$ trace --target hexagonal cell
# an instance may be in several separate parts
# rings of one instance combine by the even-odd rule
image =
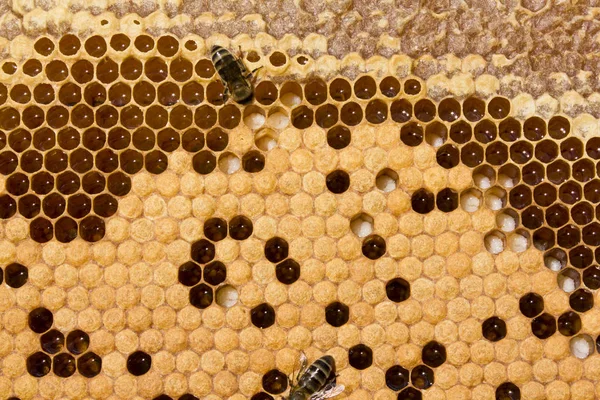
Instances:
[[[416,95],[420,93],[421,91],[422,86],[420,81],[416,79],[409,79],[404,82],[404,92],[409,95]]]
[[[473,180],[476,186],[481,189],[484,190],[488,189],[493,186],[496,182],[496,173],[494,169],[488,165],[483,165],[476,168],[473,173]]]
[[[506,206],[507,202],[507,195],[506,190],[500,187],[495,186],[485,192],[485,203],[488,208],[494,211],[500,210]]]
[[[561,201],[567,204],[574,204],[579,201],[582,197],[582,190],[581,186],[577,183],[573,181],[567,181],[560,186],[558,193],[559,193],[559,197]]]
[[[525,228],[532,229],[536,229],[542,226],[544,222],[544,214],[542,209],[536,206],[531,206],[522,211],[521,218],[522,224]]]
[[[571,339],[569,343],[570,350],[572,355],[580,359],[584,359],[588,357],[594,353],[594,341],[590,335],[584,334],[579,334]]]
[[[522,172],[522,177],[524,182],[529,185],[534,186],[539,184],[545,180],[546,173],[545,169],[541,163],[537,162],[531,162],[523,167]]]
[[[436,115],[436,108],[434,104],[430,100],[426,99],[418,100],[414,106],[414,114],[417,119],[423,122],[428,122],[434,119]]]
[[[519,216],[513,209],[508,209],[501,212],[496,215],[496,224],[499,229],[505,232],[511,232],[515,230],[519,224]]]
[[[362,121],[363,117],[363,112],[362,108],[358,103],[354,102],[350,102],[343,105],[340,111],[340,115],[342,122],[349,126],[353,126],[358,125]]]
[[[435,148],[442,146],[448,138],[448,131],[445,125],[437,121],[429,123],[426,127],[425,132],[425,141],[430,145]]]
[[[353,217],[350,222],[350,227],[352,231],[357,237],[362,238],[369,236],[373,231],[374,222],[373,218],[369,215],[364,213],[362,213]]]
[[[327,100],[327,95],[328,91],[327,84],[323,80],[318,78],[314,78],[306,84],[304,88],[304,92],[306,99],[310,104],[315,105],[319,105]]]
[[[266,120],[265,112],[262,108],[252,105],[248,105],[250,106],[245,107],[243,117],[244,124],[253,130],[257,130],[261,128],[264,124]]]
[[[561,116],[555,116],[550,119],[548,126],[548,132],[550,136],[554,139],[563,139],[569,134],[570,130],[570,122],[565,117]]]
[[[400,123],[408,122],[411,118],[413,114],[413,110],[412,103],[405,99],[398,99],[393,102],[390,107],[390,114],[393,120]]]
[[[503,97],[494,97],[489,101],[488,106],[488,113],[495,119],[502,119],[508,116],[511,108],[511,105],[509,100]]]
[[[239,296],[238,292],[236,288],[230,285],[223,285],[217,289],[215,295],[216,299],[216,303],[222,307],[229,308],[234,306],[238,302]]]
[[[370,76],[366,75],[359,78],[354,84],[354,92],[357,97],[364,100],[368,100],[376,94],[377,90],[377,86],[375,80]]]
[[[365,110],[365,117],[367,121],[373,124],[380,124],[386,121],[388,117],[388,111],[387,104],[380,100],[376,99],[369,102]]]
[[[319,126],[326,129],[334,126],[338,122],[339,114],[337,107],[331,104],[324,104],[317,109],[315,115],[315,121],[317,124]]]
[[[561,270],[566,267],[568,258],[566,253],[561,249],[556,248],[546,252],[544,255],[544,265],[551,270],[557,272]],[[568,275],[572,275],[570,272]],[[560,281],[559,284],[560,287]]]
[[[227,174],[232,174],[240,170],[241,166],[241,160],[234,154],[229,152],[225,152],[219,156],[218,162],[218,166],[221,171]]]
[[[585,146],[586,154],[590,157],[595,160],[600,159],[600,138],[598,137],[593,137],[589,139],[588,139]]]
[[[485,236],[484,241],[485,246],[486,250],[492,254],[498,254],[504,251],[506,243],[506,237],[502,232],[494,230],[496,231],[492,231]]]
[[[276,67],[280,67],[286,64],[288,61],[286,54],[282,53],[278,51],[274,51],[269,57],[269,61],[272,65]]]
[[[381,170],[378,174],[376,178],[376,187],[384,192],[390,192],[396,189],[398,185],[398,181],[399,177],[396,172],[388,168]]]
[[[540,251],[544,251],[549,249],[555,245],[555,235],[554,231],[546,227],[541,228],[536,230],[533,235],[532,240],[534,247]]]
[[[506,188],[511,188],[518,184],[521,178],[519,169],[515,165],[509,164],[501,167],[498,171],[498,180],[497,180],[499,184]]]
[[[455,145],[451,144],[446,144],[439,148],[436,153],[436,160],[438,164],[444,168],[449,169],[456,167],[459,163],[460,159],[460,154],[458,150]]]
[[[511,250],[516,253],[520,253],[526,251],[530,247],[531,243],[531,236],[527,231],[523,229],[519,229],[509,235],[507,239],[508,245]]]
[[[484,161],[484,151],[480,144],[473,142],[471,142],[461,148],[461,161],[467,166],[472,168],[477,166]]]
[[[482,194],[479,190],[475,189],[470,189],[461,193],[460,200],[461,206],[465,211],[469,212],[473,212],[477,211],[480,207],[482,202]]]
[[[314,112],[309,108],[303,105],[297,107],[292,110],[292,118],[291,118],[293,126],[299,129],[305,129],[309,127],[313,124],[314,116]]]
[[[478,121],[484,117],[485,113],[485,108],[486,110],[485,104],[482,100],[474,97],[471,97],[466,99],[463,103],[463,112],[465,116],[469,121],[474,122]]]
[[[537,141],[542,139],[546,134],[546,124],[544,120],[539,117],[533,117],[528,118],[524,123],[523,128],[524,136],[529,140],[533,141]]]
[[[557,277],[558,286],[567,293],[571,293],[578,289],[581,283],[581,277],[579,273],[574,269],[570,268],[566,268],[561,270]]]
[[[278,96],[278,91],[276,85],[269,81],[261,81],[256,87],[254,91],[254,96],[257,101],[261,104],[266,105],[270,105],[276,101]]]
[[[561,156],[566,160],[571,161],[575,161],[583,156],[584,149],[583,144],[579,138],[571,137],[561,142],[560,147]]]
[[[483,144],[487,144],[495,140],[498,135],[497,127],[491,120],[486,119],[481,121],[476,124],[473,130],[474,134],[476,140]]]
[[[340,78],[335,78],[329,85],[329,93],[332,99],[336,101],[342,102],[347,100],[351,98],[352,92],[352,88],[350,84],[346,79]]]
[[[380,92],[385,96],[389,98],[393,98],[399,94],[401,90],[400,82],[394,77],[388,76],[381,81],[379,85]]]
[[[441,100],[438,106],[438,114],[440,118],[444,121],[449,122],[453,122],[458,119],[461,115],[461,107],[459,102],[452,98],[448,98]]]
[[[269,151],[277,146],[278,134],[271,129],[266,128],[259,131],[255,136],[255,143],[257,147],[261,150],[265,151]]]

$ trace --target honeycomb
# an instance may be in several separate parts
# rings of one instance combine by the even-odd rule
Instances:
[[[335,358],[342,399],[592,399],[600,397],[600,311],[593,306],[600,283],[600,145],[596,92],[588,69],[574,73],[556,60],[547,78],[534,75],[524,83],[518,59],[507,60],[507,43],[492,57],[481,48],[416,57],[419,39],[406,32],[406,42],[396,43],[379,31],[346,44],[339,41],[353,30],[347,26],[327,44],[324,27],[307,20],[292,36],[264,9],[272,33],[230,34],[226,25],[239,26],[239,16],[198,14],[194,24],[218,26],[223,30],[204,35],[188,29],[192,5],[160,4],[164,11],[128,13],[118,0],[107,10],[71,2],[68,22],[51,16],[52,4],[42,1],[37,8],[16,0],[0,24],[0,113],[0,284],[0,399],[277,399],[287,395],[302,352],[311,362],[328,353]],[[214,43],[239,53],[250,71],[257,68],[253,102],[244,106],[231,101],[208,55]],[[561,7],[523,0],[516,17],[536,19],[535,31]],[[451,5],[424,2],[437,16],[418,23],[438,25]],[[332,15],[367,6],[358,1],[338,3]],[[247,13],[240,21],[259,28],[263,17]],[[545,64],[539,49],[531,52],[532,65]],[[377,33],[386,46],[364,47]],[[9,26],[14,16],[22,14],[19,32]],[[443,53],[457,48],[457,37],[443,46]],[[307,1],[304,7],[322,7]]]

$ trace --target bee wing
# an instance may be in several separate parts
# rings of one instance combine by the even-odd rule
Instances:
[[[345,387],[344,385],[337,385],[332,382],[327,384],[323,389],[316,393],[311,396],[309,400],[322,400],[335,397],[344,391]]]

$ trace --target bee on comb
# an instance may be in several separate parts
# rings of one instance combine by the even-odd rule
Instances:
[[[251,80],[253,77],[253,73],[262,67],[260,67],[249,73],[241,58],[236,57],[228,50],[218,45],[214,45],[211,49],[211,56],[212,62],[225,88],[225,96],[229,96],[236,102],[242,104],[250,102],[253,96],[253,86]]]
[[[336,385],[336,370],[334,357],[326,355],[314,361],[311,365],[307,367],[307,360],[305,355],[301,353],[301,366],[294,382],[291,383],[290,393],[287,400],[322,400],[335,397],[344,391],[344,385]]]

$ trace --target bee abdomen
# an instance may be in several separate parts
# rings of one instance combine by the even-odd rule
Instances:
[[[310,394],[315,393],[322,388],[328,381],[332,372],[335,367],[335,363],[333,357],[329,356],[323,356],[312,364],[307,370],[302,378],[301,378],[299,383],[301,387],[305,387]]]
[[[218,71],[237,61],[232,54],[226,49],[220,46],[216,45],[211,48],[211,58],[216,70]]]

